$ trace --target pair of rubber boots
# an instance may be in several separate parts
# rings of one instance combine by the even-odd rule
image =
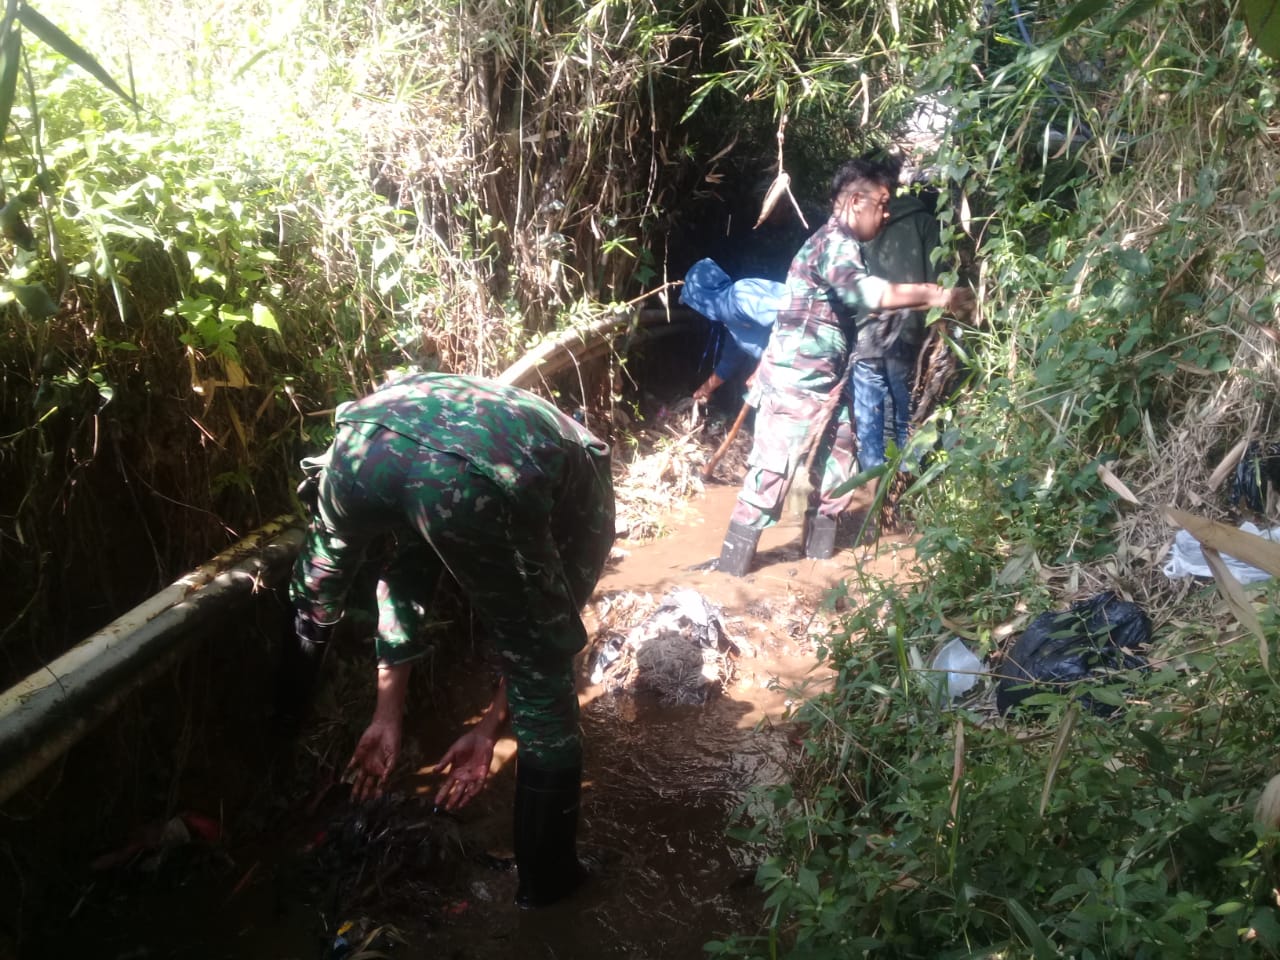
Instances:
[[[581,766],[562,769],[547,769],[525,759],[518,759],[513,831],[515,859],[518,873],[517,906],[526,910],[550,906],[572,893],[588,878],[588,872],[578,859],[576,842],[581,786]]]
[[[732,521],[722,545],[722,551],[717,566],[718,570],[740,578],[749,571],[762,530]],[[837,519],[808,511],[806,515],[804,538],[805,556],[810,559],[829,559],[835,554],[835,541],[838,524]]]

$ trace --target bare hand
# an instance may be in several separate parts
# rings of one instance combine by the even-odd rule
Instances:
[[[382,796],[387,781],[397,761],[401,742],[401,727],[399,722],[385,722],[374,720],[368,727],[361,737],[346,769],[346,776],[351,778],[353,801],[362,802]]]
[[[469,803],[484,787],[489,778],[495,742],[494,738],[482,732],[471,730],[457,739],[436,766],[440,770],[450,767],[449,775],[436,795],[435,802],[449,811],[457,810]]]

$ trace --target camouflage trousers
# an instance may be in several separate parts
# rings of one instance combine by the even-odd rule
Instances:
[[[753,447],[748,460],[748,469],[731,518],[733,522],[761,530],[779,521],[790,481],[797,469],[804,469],[805,443],[811,429],[817,429],[826,399],[826,393],[797,389],[765,389],[761,394],[755,422]],[[830,492],[854,475],[856,467],[856,448],[849,404],[842,396],[820,438],[809,477],[813,487],[806,507],[828,517],[837,517],[847,508],[853,497],[853,490],[836,498]]]
[[[359,542],[363,532],[396,529],[401,547],[382,571],[378,586],[378,643],[380,660],[398,663],[410,659],[438,581],[445,572],[457,580],[502,660],[513,730],[523,755],[549,770],[580,766],[582,749],[572,660],[588,639],[579,613],[599,579],[614,538],[614,500],[607,447],[589,449],[575,445],[566,453],[551,511],[524,503],[473,469],[465,458],[428,449],[417,442],[373,424],[354,423],[341,425],[322,481],[316,522],[330,533],[328,543]],[[312,556],[311,569],[323,571],[324,557]]]

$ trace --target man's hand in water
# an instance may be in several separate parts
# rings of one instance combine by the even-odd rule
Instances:
[[[449,811],[454,811],[466,805],[482,791],[491,775],[491,767],[495,743],[510,716],[506,692],[506,682],[504,678],[499,685],[492,702],[474,728],[458,738],[436,766],[437,770],[449,769],[448,776],[435,797],[436,804]]]
[[[382,795],[387,781],[398,759],[401,743],[402,718],[411,664],[389,665],[380,663],[377,673],[377,696],[374,714],[369,725],[361,737],[346,770],[346,776],[352,780],[352,799],[360,803]]]

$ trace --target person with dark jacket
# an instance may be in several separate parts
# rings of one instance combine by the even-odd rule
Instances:
[[[886,403],[892,403],[893,437],[899,449],[906,447],[911,415],[911,394],[916,365],[925,330],[925,311],[909,309],[883,310],[869,317],[858,332],[851,383],[860,470],[866,470],[885,462]],[[938,221],[918,194],[902,192],[890,200],[888,218],[879,234],[862,246],[870,273],[892,283],[935,283],[938,272],[931,255],[940,244]]]

